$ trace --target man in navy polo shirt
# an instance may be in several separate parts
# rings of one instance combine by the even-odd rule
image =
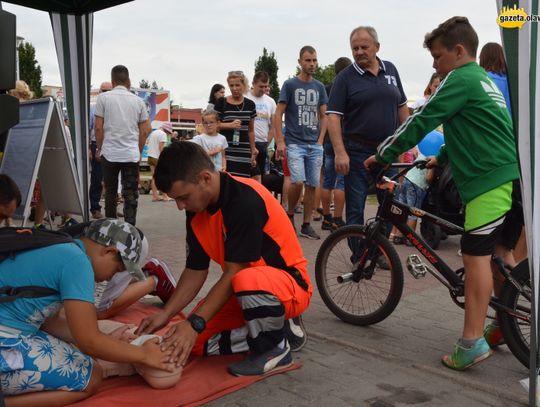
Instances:
[[[345,69],[337,76],[332,88],[327,109],[329,133],[335,152],[335,164],[337,172],[345,175],[346,224],[363,224],[365,203],[371,177],[376,175],[363,167],[363,163],[369,156],[376,153],[376,147],[387,137],[391,136],[397,128],[409,115],[405,96],[397,69],[391,62],[380,60],[377,56],[380,46],[377,33],[373,27],[361,26],[354,29],[349,37],[354,63]]]

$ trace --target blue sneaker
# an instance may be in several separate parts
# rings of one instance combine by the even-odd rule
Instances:
[[[276,347],[262,354],[250,354],[243,360],[232,364],[228,366],[228,372],[236,376],[249,376],[262,375],[274,371],[282,370],[288,367],[292,364],[292,358],[290,348],[288,342],[284,348]]]
[[[483,336],[475,342],[474,346],[470,348],[466,348],[462,346],[457,341],[454,345],[453,353],[450,355],[444,355],[441,360],[446,367],[456,370],[464,370],[488,358],[493,353]]]

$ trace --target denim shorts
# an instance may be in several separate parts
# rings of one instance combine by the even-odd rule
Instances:
[[[426,191],[410,181],[406,178],[404,178],[399,191],[398,200],[412,207],[418,208],[422,208],[422,203],[426,194]],[[418,217],[411,215],[407,218],[410,220],[416,220]]]
[[[324,177],[322,187],[328,190],[337,189],[343,191],[344,189],[344,176],[336,172],[335,167],[335,154],[331,143],[324,143]]]
[[[291,182],[294,183],[305,182],[306,185],[313,187],[320,187],[320,174],[323,158],[323,147],[319,144],[289,144],[287,147],[287,155],[288,165],[291,176]]]
[[[15,395],[38,391],[56,390],[77,391],[83,391],[89,383],[93,368],[93,361],[91,357],[82,353],[75,347],[39,329],[34,335],[24,336],[0,337],[0,381],[3,393],[7,395]]]

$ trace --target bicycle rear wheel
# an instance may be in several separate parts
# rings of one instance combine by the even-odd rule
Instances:
[[[396,307],[401,297],[403,289],[403,272],[401,262],[397,252],[386,238],[378,234],[372,239],[371,248],[365,244],[366,237],[363,227],[358,225],[350,225],[339,229],[327,237],[321,246],[316,259],[315,272],[318,290],[326,306],[339,318],[345,322],[357,325],[369,325],[379,322],[389,316]],[[388,264],[389,270],[382,268],[383,260]]]
[[[503,287],[500,298],[501,304],[512,311],[506,312],[500,312],[499,316],[502,333],[506,343],[513,354],[524,366],[529,367],[530,349],[530,332],[531,300],[532,294],[528,261],[526,258],[513,269],[512,276],[521,288],[516,288],[510,281],[506,281]]]

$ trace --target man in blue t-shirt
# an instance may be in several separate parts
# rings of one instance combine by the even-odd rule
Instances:
[[[291,175],[291,185],[288,192],[288,214],[293,224],[294,210],[305,183],[303,223],[299,235],[312,239],[321,239],[310,224],[314,205],[315,189],[320,185],[320,173],[323,157],[323,149],[322,145],[326,128],[326,114],[327,95],[323,84],[312,77],[317,67],[317,52],[312,46],[304,46],[300,51],[299,59],[300,71],[299,75],[284,82],[279,98],[274,120],[276,144],[276,158],[281,159],[285,154],[286,148],[288,165]],[[285,113],[285,136],[282,131],[282,117]]]
[[[335,165],[338,173],[345,174],[346,224],[364,224],[364,210],[370,179],[374,175],[364,168],[363,162],[370,156],[375,154],[377,145],[395,132],[397,128],[409,115],[406,98],[397,69],[391,62],[381,60],[376,56],[380,46],[377,33],[373,27],[363,26],[354,29],[350,36],[350,45],[355,62],[340,73],[336,78],[330,95],[327,112],[329,133],[335,152]]]
[[[158,343],[150,343],[141,347],[134,346],[105,335],[99,331],[94,303],[94,282],[109,280],[118,272],[126,270],[138,279],[144,278],[141,268],[144,237],[135,227],[123,221],[104,218],[91,223],[80,238],[71,243],[58,244],[18,253],[0,262],[0,287],[36,286],[49,288],[57,292],[50,295],[34,298],[19,298],[13,301],[0,303],[0,383],[8,403],[32,406],[37,405],[65,405],[74,403],[88,397],[95,392],[102,378],[101,368],[91,357],[111,361],[141,364],[170,371],[171,367],[164,363],[171,353],[161,351]],[[63,305],[68,326],[62,323],[53,324],[48,318],[54,315]]]

